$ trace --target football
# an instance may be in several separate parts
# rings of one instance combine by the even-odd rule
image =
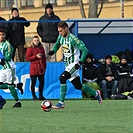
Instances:
[[[51,111],[52,107],[52,102],[49,100],[45,100],[41,103],[41,107],[43,111],[47,112]]]

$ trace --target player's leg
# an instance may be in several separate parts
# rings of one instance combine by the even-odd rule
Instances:
[[[0,109],[2,109],[6,102],[6,101],[0,94]]]
[[[19,89],[22,95],[24,92],[23,87],[23,83],[21,82],[17,84],[15,84],[15,87]]]
[[[96,91],[91,88],[87,85],[85,84],[81,84],[80,77],[78,76],[72,80],[71,83],[73,84],[76,89],[81,90],[86,93],[89,94],[93,95],[91,96],[96,96]]]
[[[21,83],[14,84],[15,87],[19,90],[20,90],[21,94],[23,94],[23,83],[19,82]],[[15,75],[13,81],[17,80],[16,79],[16,71],[17,70],[13,69],[12,70],[13,75]]]
[[[8,88],[8,84],[6,83],[0,82],[0,89],[7,89]]]
[[[39,100],[36,95],[35,92],[35,88],[37,77],[36,75],[32,75],[31,78],[31,91],[33,99],[34,100]]]
[[[71,82],[74,86],[76,89],[81,90],[86,93],[96,97],[98,100],[100,104],[102,104],[102,100],[101,95],[99,90],[97,90],[97,91],[91,88],[87,85],[85,84],[81,84],[80,77],[78,76],[71,81]]]
[[[0,70],[0,89],[7,89],[8,88],[8,84],[6,82],[5,84],[6,78],[6,72],[4,70]]]
[[[70,79],[71,76],[69,72],[65,71],[61,74],[60,79],[60,98],[59,103],[52,107],[56,109],[64,108],[65,106],[64,102],[66,94],[67,88],[66,82],[69,78]]]
[[[14,81],[15,77],[14,73],[12,69],[5,70],[6,72],[6,82],[8,85],[8,89],[9,89],[11,94],[16,102],[13,107],[14,108],[20,108],[21,106],[20,100],[19,100],[17,92],[14,85]]]
[[[39,85],[39,100],[45,100],[45,97],[43,96],[44,84],[44,74],[42,75],[38,75]]]

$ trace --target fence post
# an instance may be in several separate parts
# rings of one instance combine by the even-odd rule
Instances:
[[[75,23],[75,36],[78,37],[78,21],[74,21]]]
[[[121,10],[120,8],[121,12],[120,10],[121,14],[121,18],[124,18],[124,0],[120,0],[120,6]]]

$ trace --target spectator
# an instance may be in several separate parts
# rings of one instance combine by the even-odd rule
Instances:
[[[0,17],[0,21],[3,21],[1,22],[0,23],[0,29],[1,29],[5,30],[6,34],[6,39],[8,39],[8,24],[4,18]]]
[[[103,95],[103,99],[105,99],[109,98],[109,96],[108,92],[110,88],[111,90],[111,96],[110,98],[113,99],[116,93],[117,89],[118,80],[118,76],[117,69],[114,63],[112,63],[112,59],[111,55],[106,55],[105,58],[105,63],[101,64],[99,68],[98,78],[99,84],[102,89]]]
[[[121,56],[119,65],[118,65],[117,69],[118,69],[119,78],[118,82],[119,80],[118,85],[118,94],[124,93],[125,92],[129,92],[133,90],[133,83],[131,75],[132,73],[132,66],[130,65],[128,65],[127,58],[124,54],[123,56]]]
[[[94,60],[95,60],[92,54],[88,54],[86,58],[86,60],[83,66],[83,83],[86,84],[95,90],[99,90],[100,88],[100,87],[97,82],[98,72],[98,66],[94,64]],[[85,94],[84,94],[85,96],[87,95]]]
[[[0,89],[9,89],[10,91],[10,92],[14,98],[14,99],[16,102],[14,106],[12,107],[15,108],[20,108],[21,106],[20,100],[19,100],[17,92],[15,88],[14,79],[15,81],[15,68],[16,68],[15,64],[12,60],[12,57],[13,49],[10,43],[6,40],[5,39],[5,35],[6,37],[5,31],[1,29],[0,32],[0,65],[2,65],[2,69],[0,71]],[[19,83],[16,87],[20,90],[23,95],[22,83]]]
[[[47,54],[51,49],[56,41],[56,40],[58,36],[58,30],[57,28],[58,22],[42,22],[40,21],[47,20],[60,20],[60,18],[56,15],[54,14],[53,7],[49,2],[45,7],[45,13],[44,15],[40,17],[39,22],[40,20],[39,24],[38,22],[37,31],[42,40],[42,44],[45,50],[46,54],[47,56]],[[47,58],[47,61],[56,61],[56,56],[54,55],[49,58]]]
[[[38,36],[34,36],[32,42],[31,47],[27,49],[26,54],[26,58],[29,62],[30,60],[30,69],[31,85],[31,89],[33,100],[38,100],[38,99],[35,93],[35,88],[36,80],[38,77],[39,83],[39,99],[41,100],[45,100],[45,98],[43,96],[44,81],[44,77],[46,66],[46,61],[45,52],[43,47],[42,44],[41,44]]]
[[[18,55],[20,62],[23,62],[24,60],[24,51],[25,37],[25,33],[24,29],[25,25],[27,27],[31,24],[24,18],[19,16],[19,12],[17,8],[12,8],[11,13],[12,13],[12,17],[9,21],[9,41],[14,49],[12,59],[14,60],[16,49],[18,49]],[[19,22],[19,21],[23,21],[24,22]],[[12,21],[14,22],[11,22]]]

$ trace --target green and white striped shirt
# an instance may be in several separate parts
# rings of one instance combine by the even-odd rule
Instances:
[[[6,40],[7,41],[0,42],[0,50],[4,56],[5,58],[5,65],[2,66],[2,68],[3,70],[8,69],[14,68],[13,69],[16,67],[14,62],[12,60],[13,49],[10,43]]]
[[[57,39],[57,40],[52,49],[53,51],[54,49],[54,53],[56,53],[60,47],[61,45],[62,47],[62,48],[64,56],[64,60],[66,64],[67,67],[70,63],[81,61],[82,62],[84,62],[86,58],[87,53],[88,55],[88,50],[83,42],[73,35],[74,34],[69,33],[67,37],[62,37],[60,34]],[[80,56],[80,49],[82,52],[81,59],[79,58]]]

